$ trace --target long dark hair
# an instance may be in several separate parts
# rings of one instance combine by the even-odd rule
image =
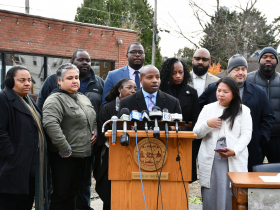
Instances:
[[[192,82],[190,73],[187,66],[185,62],[180,60],[176,58],[168,58],[162,65],[160,69],[160,76],[161,82],[160,89],[164,91],[165,90],[169,88],[172,84],[172,75],[174,68],[174,64],[180,62],[183,66],[184,74],[184,78],[182,82],[182,87],[184,88],[187,84]]]
[[[241,107],[242,102],[239,91],[239,87],[237,83],[233,78],[229,77],[224,77],[217,81],[216,86],[218,87],[220,83],[224,83],[229,87],[232,92],[233,96],[233,98],[230,103],[230,104],[224,111],[222,115],[222,116],[218,117],[222,120],[226,120],[229,119],[230,123],[230,130],[232,130],[234,123],[235,118],[242,112],[242,105]]]
[[[110,102],[116,99],[117,95],[118,97],[119,95],[120,94],[118,90],[119,88],[123,88],[123,84],[128,81],[133,79],[128,78],[124,78],[120,80],[115,84],[115,85],[106,96],[105,99],[108,102]]]

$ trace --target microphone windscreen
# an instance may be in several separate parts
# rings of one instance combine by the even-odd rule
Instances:
[[[157,106],[153,106],[152,109],[152,111],[161,111],[161,109]]]
[[[165,108],[161,111],[167,113],[169,112],[167,108]]]
[[[122,108],[120,111],[120,116],[124,115],[122,114],[130,115],[130,112],[128,108]]]

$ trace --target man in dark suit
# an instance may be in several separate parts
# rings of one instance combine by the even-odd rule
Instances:
[[[134,42],[128,47],[126,56],[128,61],[128,65],[119,69],[112,71],[110,71],[105,81],[102,99],[102,104],[106,104],[105,98],[108,93],[115,85],[119,80],[125,78],[129,78],[134,80],[136,84],[138,89],[140,89],[141,85],[139,79],[139,75],[140,71],[143,66],[145,59],[145,54],[143,46],[139,43],[138,42]]]
[[[159,90],[160,82],[160,75],[159,71],[155,66],[151,65],[147,65],[142,68],[140,72],[140,81],[142,85],[142,88],[136,92],[136,93],[126,97],[120,101],[120,105],[119,110],[123,108],[127,108],[131,111],[136,109],[139,113],[144,110],[148,110],[151,111],[151,108],[156,105],[161,109],[167,108],[169,111],[169,113],[177,113],[182,114],[181,110],[179,100],[174,97],[163,92]]]
[[[266,93],[264,89],[259,86],[249,82],[250,81],[246,81],[247,73],[247,62],[242,55],[237,54],[233,56],[229,59],[228,66],[228,76],[232,77],[237,83],[238,83],[243,104],[250,108],[253,123],[253,127],[252,138],[248,146],[249,155],[248,162],[248,171],[252,173],[252,166],[263,163],[261,145],[268,141],[270,135],[270,131],[273,126],[275,119],[275,117],[271,106]],[[199,98],[199,102],[201,107],[207,104],[217,101],[216,94],[217,86],[216,88],[216,83],[211,83],[208,87]]]

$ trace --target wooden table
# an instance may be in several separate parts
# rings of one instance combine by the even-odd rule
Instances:
[[[231,188],[232,190],[232,209],[235,210],[245,210],[247,209],[248,195],[248,188],[269,188],[280,189],[280,182],[265,182],[258,176],[275,176],[279,173],[258,172],[228,172],[228,176],[232,184]]]

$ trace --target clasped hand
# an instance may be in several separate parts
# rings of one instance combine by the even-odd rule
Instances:
[[[231,148],[224,147],[224,149],[228,150],[225,152],[218,152],[221,157],[226,157],[235,156],[235,154],[234,150],[230,149]]]

